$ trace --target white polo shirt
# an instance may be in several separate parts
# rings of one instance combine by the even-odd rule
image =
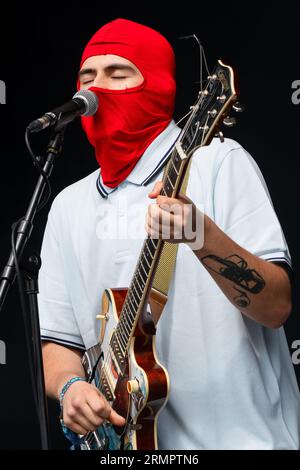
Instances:
[[[243,315],[226,297],[187,245],[180,244],[168,301],[158,325],[156,344],[158,356],[167,369],[170,377],[170,394],[168,402],[158,418],[159,449],[298,449],[300,414],[299,392],[283,328],[274,330],[264,327]],[[96,316],[100,311],[102,293],[106,287],[128,287],[145,237],[144,224],[147,205],[152,202],[147,196],[155,181],[162,179],[162,168],[180,131],[172,121],[167,129],[151,144],[126,180],[113,190],[103,184],[98,170],[63,190],[55,199],[50,210],[42,248],[42,266],[39,279],[39,306],[42,339],[84,349],[98,343],[99,327]],[[245,249],[267,260],[290,264],[289,252],[263,178],[254,160],[237,142],[226,138],[223,144],[216,138],[210,145],[195,152],[192,162],[187,194],[220,228]],[[128,237],[127,223],[140,230],[140,237]],[[116,227],[115,233],[109,232],[110,227]]]

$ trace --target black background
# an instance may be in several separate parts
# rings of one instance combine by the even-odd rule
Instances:
[[[84,46],[94,32],[105,23],[115,18],[122,17],[143,23],[158,30],[167,37],[174,47],[177,58],[177,80],[178,84],[176,118],[183,115],[196,98],[199,75],[198,49],[195,42],[179,40],[180,36],[196,33],[204,46],[210,68],[220,58],[236,70],[242,102],[246,104],[246,111],[238,117],[238,125],[232,130],[225,130],[226,135],[239,141],[253,156],[263,172],[277,213],[282,224],[293,259],[295,278],[293,289],[293,312],[285,327],[289,345],[296,359],[300,356],[292,346],[293,341],[300,340],[299,293],[300,248],[298,241],[298,192],[299,182],[298,171],[300,131],[299,127],[300,107],[292,103],[292,82],[300,78],[299,56],[300,6],[295,2],[287,2],[281,7],[249,4],[213,4],[205,6],[197,13],[192,4],[185,10],[177,8],[177,16],[160,14],[160,8],[154,7],[150,14],[139,13],[138,9],[96,6],[88,3],[79,7],[47,5],[30,10],[28,6],[22,11],[19,5],[16,12],[7,10],[1,16],[0,49],[0,79],[6,82],[7,104],[0,106],[1,165],[0,170],[0,266],[4,266],[10,249],[10,229],[12,222],[24,214],[37,177],[24,143],[25,126],[35,118],[70,99],[76,91],[76,74]],[[0,316],[0,339],[7,344],[7,365],[0,365],[0,449],[39,449],[39,433],[28,376],[28,364],[24,339],[24,329],[16,286],[12,287]],[[66,131],[63,153],[56,162],[52,178],[52,199],[63,188],[97,168],[92,149],[88,144],[77,119]],[[66,444],[57,422],[58,409],[54,403],[49,403],[50,408],[52,448],[65,448]],[[39,250],[50,203],[36,219],[31,244]],[[42,153],[47,143],[47,135],[33,139],[35,150]],[[294,364],[299,380],[300,366]],[[176,15],[176,8],[169,10]]]

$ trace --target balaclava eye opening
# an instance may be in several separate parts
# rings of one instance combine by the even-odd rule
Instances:
[[[117,19],[101,27],[91,39],[84,50],[80,66],[81,67],[87,58],[98,55],[113,54],[124,58],[132,62],[139,70],[145,79],[141,85],[123,90],[112,90],[96,87],[88,88],[98,96],[99,106],[97,113],[90,117],[82,117],[82,124],[90,142],[95,148],[96,158],[101,169],[101,173],[104,184],[110,187],[116,187],[127,177],[152,141],[167,127],[173,116],[176,90],[175,77],[175,59],[173,50],[170,44],[161,34],[150,28],[125,19]]]

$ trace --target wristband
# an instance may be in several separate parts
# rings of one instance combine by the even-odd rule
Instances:
[[[78,376],[76,376],[67,381],[65,385],[63,387],[59,395],[60,408],[61,407],[62,409],[62,407],[64,396],[67,391],[72,384],[78,381],[87,381],[83,378]]]

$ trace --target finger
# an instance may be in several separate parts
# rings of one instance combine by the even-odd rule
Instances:
[[[109,415],[110,417],[111,408],[109,404],[103,395],[101,395],[99,391],[95,390],[96,393],[89,394],[87,397],[87,403],[90,409],[95,416],[99,417],[104,420],[104,419],[108,419]]]
[[[92,408],[89,403],[87,403],[82,410],[81,413],[89,423],[90,427],[89,429],[93,428],[96,429],[103,423],[104,419],[106,419],[108,415],[108,413],[104,413],[104,417],[101,411],[100,412],[97,410],[101,410],[100,405],[98,409],[97,406]]]
[[[174,229],[175,220],[176,220],[177,224],[181,222],[182,218],[175,219],[175,218],[175,216],[171,213],[160,211],[158,214],[153,217],[149,216],[148,215],[147,221],[146,221],[150,228],[151,228],[155,231],[162,234],[164,232],[166,232],[171,233]]]
[[[125,418],[118,414],[115,410],[111,409],[111,411],[110,415],[108,419],[111,423],[117,426],[124,426],[126,422]]]
[[[148,195],[149,198],[155,198],[159,195],[161,190],[163,186],[163,182],[161,181],[157,181],[159,182],[156,182],[152,190]]]
[[[98,415],[105,419],[118,426],[122,426],[125,424],[126,420],[113,409],[102,394],[96,388],[97,396],[90,396],[88,399],[89,406],[91,406],[93,411]],[[98,397],[101,400],[97,400]]]
[[[72,431],[77,434],[81,435],[85,435],[89,432],[88,430],[84,428],[80,425],[74,422],[72,422],[72,423],[68,425],[65,423],[64,423],[66,427],[67,427]]]
[[[159,196],[157,199],[157,204],[163,211],[168,212],[175,214],[180,214],[183,212],[184,208],[184,204],[181,200],[174,198],[170,198],[163,196]]]
[[[85,435],[88,431],[92,430],[91,427],[87,421],[75,408],[71,408],[68,412],[69,413],[64,413],[63,420],[64,423],[66,427],[79,434],[81,434]]]
[[[146,222],[148,226],[152,229],[159,231],[160,226],[162,221],[162,212],[158,205],[156,204],[150,204],[148,208],[148,214]],[[151,235],[149,235],[154,237],[154,232],[153,234],[151,230]]]
[[[174,214],[182,218],[183,211],[184,209],[182,205],[178,207],[178,203],[173,211],[171,206],[167,206],[167,210],[164,210],[164,206],[160,206],[157,204],[150,204],[148,207],[148,211],[146,219],[147,223],[151,226],[152,225],[158,230],[162,226],[168,226],[173,224],[173,218]]]
[[[151,204],[149,204],[147,213],[148,217],[147,220],[149,220],[153,219],[159,221],[161,217],[162,212],[159,206],[155,203]]]

